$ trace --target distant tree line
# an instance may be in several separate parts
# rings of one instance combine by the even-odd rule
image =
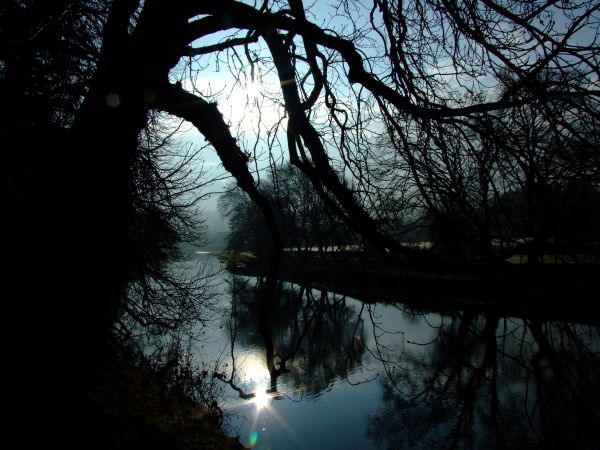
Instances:
[[[297,168],[288,163],[270,170],[269,174],[260,184],[259,191],[273,206],[278,227],[281,233],[284,248],[303,254],[309,253],[321,255],[325,252],[343,250],[345,246],[356,244],[358,238],[352,231],[326,204],[310,182]],[[221,213],[228,221],[230,229],[227,244],[228,250],[243,251],[252,251],[262,256],[269,256],[271,242],[269,230],[259,209],[244,192],[234,185],[230,185],[228,190],[219,197],[218,206]]]

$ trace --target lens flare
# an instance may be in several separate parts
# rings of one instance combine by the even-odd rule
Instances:
[[[250,447],[255,447],[258,439],[258,431],[252,433],[250,437],[249,443]]]

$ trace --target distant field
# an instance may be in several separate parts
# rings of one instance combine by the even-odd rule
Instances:
[[[600,264],[600,255],[544,255],[543,260],[544,264]],[[506,261],[513,264],[528,264],[528,256],[525,254],[518,254],[510,257]]]

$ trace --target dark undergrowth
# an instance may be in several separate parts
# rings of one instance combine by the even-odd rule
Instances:
[[[160,380],[150,371],[122,361],[112,361],[106,365],[101,377],[99,385],[89,393],[80,411],[74,411],[72,422],[65,425],[66,447],[81,449],[137,449],[152,450],[233,449],[240,450],[245,448],[236,439],[226,436],[220,426],[220,411],[217,406],[207,408],[187,397],[177,393]]]

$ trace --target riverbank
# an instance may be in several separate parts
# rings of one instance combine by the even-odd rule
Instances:
[[[506,315],[541,315],[545,317],[598,322],[592,314],[600,297],[600,284],[597,276],[600,265],[549,264],[538,267],[506,263],[492,267],[482,265],[421,267],[409,269],[393,265],[377,257],[360,258],[356,255],[329,257],[308,256],[285,252],[277,268],[278,279],[350,296],[366,302],[397,302],[437,309],[470,309],[478,311],[494,310]],[[223,252],[217,255],[227,270],[234,274],[250,276],[265,276],[268,264],[250,253]]]
[[[209,411],[184,396],[179,395],[156,378],[151,372],[124,362],[110,362],[102,373],[101,381],[95,390],[90,392],[80,410],[75,412],[66,434],[66,448],[89,449],[101,449],[120,448],[146,450],[245,450],[238,440],[227,436],[220,427],[218,418],[213,411]]]

